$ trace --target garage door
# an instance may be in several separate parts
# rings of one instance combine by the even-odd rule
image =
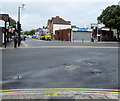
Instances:
[[[89,32],[73,32],[73,41],[82,41],[83,38],[84,40],[85,41],[91,41],[91,33]]]

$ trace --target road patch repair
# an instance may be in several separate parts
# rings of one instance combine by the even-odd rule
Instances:
[[[112,101],[119,101],[119,98],[120,90],[116,89],[101,89],[85,88],[40,88],[36,89],[12,89],[4,90],[0,90],[2,97],[2,99],[47,99],[47,101],[53,101],[49,99],[75,99],[73,100],[76,101],[80,99],[105,99],[109,101],[111,100]],[[54,100],[56,101],[58,100]],[[61,101],[63,100],[59,100]]]

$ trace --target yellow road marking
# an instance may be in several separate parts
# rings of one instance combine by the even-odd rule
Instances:
[[[45,96],[50,96],[50,93],[46,93]]]
[[[1,92],[1,94],[5,94],[4,93],[6,94],[7,93],[33,93],[44,92],[42,91],[16,91],[12,92]],[[46,90],[46,92],[47,92],[47,91]]]
[[[53,96],[58,96],[58,93],[53,93]]]
[[[58,93],[59,92],[81,92],[94,93],[118,93],[116,94],[120,93],[120,92],[116,92],[112,91],[114,92],[110,91],[93,91],[95,90],[91,91],[93,90],[89,91],[90,90],[86,91],[88,90],[84,91],[76,91],[72,90],[72,91],[71,90],[65,91],[66,90],[63,91],[59,90],[57,91],[49,90],[49,92],[57,92],[57,93],[55,93],[53,94],[57,96]],[[5,94],[9,93],[7,94],[12,93],[33,93],[44,92],[48,92],[48,91],[12,91],[14,92],[10,91],[12,92],[1,92],[0,94]],[[46,93],[46,95],[48,94],[50,93]]]
[[[92,88],[94,89],[90,88],[40,88],[38,89],[14,89],[4,90],[0,90],[0,91],[4,92],[5,91],[27,91],[31,90],[29,91],[40,90],[44,90],[42,91],[46,90],[45,91],[53,90],[58,91],[56,90],[60,91],[61,89],[61,91],[74,90],[74,91],[77,90],[77,91],[80,90],[93,90],[106,91],[120,91],[120,90],[116,89],[98,89]]]
[[[120,90],[116,89],[96,89],[92,88],[94,89],[90,88],[41,88],[37,89],[14,89],[4,90],[0,90],[1,92],[1,94],[18,93],[32,93],[47,92],[57,92],[53,94],[53,96],[57,96],[58,94],[58,92],[80,92],[95,93],[116,93],[116,94],[120,93],[119,90],[120,92]],[[46,93],[46,97],[47,96],[50,94]]]
[[[79,91],[77,92],[88,93],[109,93],[116,94],[120,94],[120,92],[110,92],[98,91]],[[36,91],[38,92],[32,91],[34,92],[28,91],[30,92],[4,92],[0,93],[1,94],[12,94],[25,93],[37,93],[42,91]],[[49,93],[46,93],[45,96],[50,96]],[[70,92],[74,92],[76,91],[72,91]]]

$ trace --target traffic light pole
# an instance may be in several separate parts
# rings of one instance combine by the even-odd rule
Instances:
[[[5,29],[4,34],[4,46],[6,49],[6,43],[7,45],[6,40],[6,34],[7,30],[6,32],[6,26],[7,22],[5,20],[5,27],[4,31]]]
[[[21,38],[20,35],[21,37],[20,32],[20,25],[19,20],[17,24],[18,28],[18,47],[20,47],[21,42]]]
[[[18,20],[17,24],[18,34],[18,48],[20,46],[21,42],[21,36],[20,38],[21,34],[20,36],[21,29],[20,18],[20,9],[23,8],[24,8],[25,4],[22,4],[22,7],[18,7]]]
[[[18,10],[18,21],[17,25],[18,33],[18,46],[19,48],[21,43],[20,30],[20,8],[22,7],[19,7]]]

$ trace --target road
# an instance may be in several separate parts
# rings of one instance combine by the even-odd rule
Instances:
[[[114,89],[118,89],[118,48],[115,48],[119,45],[116,43],[91,43],[69,42],[43,41],[32,39],[28,39],[24,42],[29,46],[27,48],[7,49],[3,49],[2,52],[3,55],[2,60],[3,58],[2,65],[2,84],[3,88],[1,89],[14,89],[35,88],[93,88]]]

